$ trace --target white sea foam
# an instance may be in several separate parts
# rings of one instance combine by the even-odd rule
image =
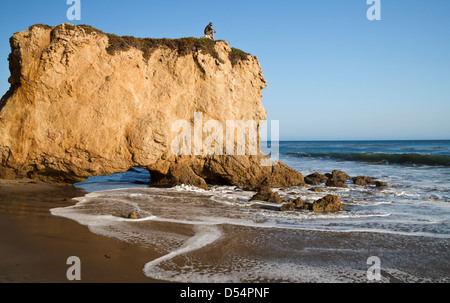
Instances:
[[[180,184],[182,185],[178,185],[174,187],[173,186],[173,190],[180,191],[184,191],[197,192],[201,193],[206,192],[205,190],[191,185]]]
[[[189,260],[190,264],[182,267],[163,267],[156,264],[144,271],[146,276],[157,279],[174,282],[209,283],[229,283],[252,282],[272,282],[309,283],[367,283],[367,274],[366,270],[361,270],[345,266],[330,265],[326,266],[315,264],[309,265],[305,265],[292,262],[281,262],[262,260],[249,259],[241,257],[239,258],[233,258],[231,263],[218,266],[213,266],[194,259]],[[425,281],[423,279],[399,270],[383,268],[383,273],[379,282],[384,283],[390,282],[390,278],[394,278],[398,281],[409,282]],[[442,283],[449,279],[444,277]]]
[[[153,269],[158,265],[163,262],[171,259],[179,255],[187,253],[191,251],[197,250],[206,246],[214,242],[221,237],[222,233],[220,231],[217,226],[211,225],[199,225],[194,228],[196,233],[194,237],[189,238],[180,248],[176,249],[165,255],[147,263],[142,270],[147,277],[157,279],[166,280],[166,273],[161,273]]]
[[[222,237],[221,226],[226,225],[264,229],[309,230],[333,232],[368,232],[411,236],[412,235],[439,238],[448,238],[448,219],[439,217],[425,221],[419,218],[420,214],[413,211],[404,214],[404,200],[398,201],[398,191],[385,192],[387,198],[367,198],[365,193],[352,201],[347,190],[336,193],[344,200],[345,211],[333,213],[317,213],[301,210],[283,212],[270,210],[280,205],[257,201],[249,201],[255,192],[246,192],[230,186],[211,187],[209,191],[187,186],[180,186],[172,189],[148,188],[107,190],[92,193],[77,199],[78,203],[70,207],[52,209],[51,213],[56,216],[66,217],[88,227],[94,233],[151,248],[161,253],[161,257],[148,262],[143,269],[146,276],[158,279],[176,282],[237,282],[246,281],[252,276],[269,281],[316,282],[325,281],[357,281],[363,277],[361,273],[353,271],[353,277],[344,277],[335,273],[349,271],[345,268],[332,269],[314,266],[310,267],[276,262],[272,263],[274,268],[285,268],[281,271],[270,270],[266,263],[257,263],[247,260],[245,264],[238,267],[231,266],[222,272],[217,268],[207,268],[195,271],[189,270],[189,265],[180,269],[171,261],[178,256],[185,255],[213,244]],[[158,222],[187,226],[194,231],[194,237],[168,230],[153,229],[153,225]],[[326,193],[315,194],[300,188],[279,191],[280,195],[287,195],[286,191],[296,192],[295,196],[319,197]],[[130,210],[139,214],[140,218],[135,220],[125,217]],[[437,205],[445,211],[450,205],[443,203]],[[416,207],[428,207],[431,202],[425,205],[416,202]]]
[[[231,264],[223,269],[215,267],[207,267],[202,264],[197,264],[190,266],[173,270],[167,268],[153,267],[151,272],[145,274],[150,277],[173,282],[184,282],[188,281],[192,283],[229,283],[252,282],[267,281],[271,282],[278,281],[297,283],[306,282],[329,282],[333,283],[340,282],[360,282],[367,281],[364,271],[356,271],[352,269],[344,267],[333,267],[305,266],[293,263],[268,262],[264,262],[252,260],[240,260],[233,265]],[[192,269],[202,267],[200,271]],[[347,277],[341,273],[347,272]]]
[[[357,200],[347,203],[351,207],[370,206],[374,209],[370,211],[359,210],[336,212],[338,213],[317,213],[306,211],[293,211],[281,212],[263,208],[265,207],[274,208],[282,204],[271,204],[259,201],[247,201],[254,193],[242,192],[233,187],[217,187],[210,191],[197,190],[189,187],[182,186],[175,189],[155,189],[157,188],[111,190],[89,194],[79,200],[77,205],[66,208],[51,210],[52,214],[67,217],[87,226],[96,226],[113,222],[132,222],[137,223],[150,220],[154,221],[193,225],[212,224],[226,224],[244,226],[320,230],[331,223],[338,223],[334,229],[338,231],[348,231],[346,224],[358,219],[379,218],[392,216],[392,211],[377,211],[377,207],[394,205],[392,201],[379,201]],[[140,214],[141,219],[131,220],[111,215],[113,211],[125,213],[129,208]],[[173,193],[181,190],[187,194],[191,193],[196,195],[191,198],[184,196],[180,199]],[[396,212],[395,216],[400,218],[395,220],[399,223],[405,214]],[[93,210],[104,200],[104,206],[98,210]],[[375,233],[387,229],[373,229]],[[354,231],[354,226],[350,224],[350,229]],[[396,232],[394,228],[388,233]],[[403,228],[401,233],[406,233]],[[102,214],[102,210],[108,212]],[[371,231],[365,228],[364,231]]]
[[[386,204],[391,204],[394,202],[390,201],[377,201],[357,200],[353,200],[349,202],[344,202],[349,205],[367,206],[376,206]]]

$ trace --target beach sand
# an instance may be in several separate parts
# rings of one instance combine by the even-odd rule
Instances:
[[[48,210],[52,208],[68,206],[76,203],[70,198],[82,196],[86,193],[71,186],[61,186],[26,180],[10,181],[0,179],[0,282],[45,282],[53,282],[57,283],[72,282],[67,280],[66,273],[70,266],[65,263],[70,256],[78,256],[81,261],[81,282],[128,283],[157,282],[144,276],[142,269],[145,263],[159,256],[152,256],[152,252],[137,245],[124,243],[117,240],[95,235],[88,230],[88,228],[68,219],[52,216]]]
[[[292,270],[292,266],[299,267],[293,274],[299,275],[301,281],[316,282],[338,281],[343,282],[367,282],[365,275],[369,266],[366,261],[371,255],[380,257],[383,282],[444,282],[449,280],[448,239],[438,239],[374,233],[352,232],[341,233],[314,231],[274,229],[268,230],[242,226],[221,225],[222,238],[212,245],[190,253],[186,260],[182,254],[173,261],[181,263],[199,260],[198,264],[221,267],[227,275],[240,274],[240,282],[277,282],[277,275],[270,274],[273,267],[283,276],[283,270]],[[81,261],[81,283],[121,283],[166,282],[148,278],[143,273],[144,264],[162,256],[161,252],[91,233],[88,228],[68,219],[51,215],[49,209],[72,205],[77,202],[71,198],[84,196],[86,193],[71,186],[61,186],[26,180],[10,181],[0,179],[0,282],[45,282],[73,282],[67,280],[66,273],[70,266],[66,264],[68,257],[77,256]],[[199,277],[188,272],[178,278],[183,282],[190,282],[189,277]],[[169,224],[161,226],[162,230],[181,227]],[[267,280],[258,278],[261,272],[273,277]],[[267,264],[267,260],[280,260],[275,262]],[[279,282],[287,282],[283,277]],[[206,279],[212,283],[215,279]]]

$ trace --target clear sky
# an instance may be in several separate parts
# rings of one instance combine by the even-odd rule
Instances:
[[[81,21],[69,21],[74,24],[89,24],[108,33],[159,38],[200,37],[206,24],[212,20],[217,31],[216,39],[229,41],[232,47],[239,48],[258,57],[269,86],[263,92],[263,104],[268,113],[268,120],[280,120],[280,140],[420,139],[450,139],[450,0],[381,0],[381,20],[368,21],[366,13],[371,6],[364,0],[243,0],[213,1],[179,0],[175,1],[129,0],[81,0]],[[10,51],[8,38],[15,32],[25,30],[32,24],[41,23],[52,25],[68,22],[66,13],[70,6],[63,0],[22,0],[18,1],[0,1],[0,94],[4,94],[9,87],[7,80],[9,76],[7,57]]]

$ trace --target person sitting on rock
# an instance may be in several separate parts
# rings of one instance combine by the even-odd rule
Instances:
[[[213,23],[211,21],[206,27],[204,31],[205,36],[207,36],[211,37],[212,40],[214,40],[214,35],[216,32],[212,27]]]

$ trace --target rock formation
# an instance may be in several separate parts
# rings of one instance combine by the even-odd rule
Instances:
[[[357,185],[364,186],[370,185],[374,185],[376,182],[374,179],[374,178],[366,176],[358,176],[353,178],[352,179],[353,183]]]
[[[263,183],[273,187],[304,185],[303,175],[280,162],[268,167],[260,164],[267,157],[259,152],[259,128],[258,124],[258,153],[254,155],[211,155],[202,150],[198,153],[189,146],[189,153],[181,155],[174,153],[173,146],[181,131],[176,122],[185,120],[192,129],[186,132],[195,136],[195,113],[200,113],[200,136],[203,141],[216,129],[205,127],[206,122],[213,120],[225,125],[227,120],[240,121],[265,121],[266,113],[261,103],[261,90],[267,85],[257,58],[231,48],[226,41],[208,42],[193,38],[173,39],[140,39],[110,35],[90,27],[64,24],[54,27],[40,25],[32,26],[28,30],[16,33],[10,38],[11,52],[9,57],[11,89],[0,100],[0,178],[27,178],[66,184],[83,181],[92,176],[123,172],[133,167],[149,169],[153,184],[168,185],[186,183],[205,188],[207,183],[229,184],[252,189]],[[209,141],[215,148],[227,142]],[[227,141],[237,141],[237,134]]]
[[[343,182],[333,178],[329,178],[325,184],[326,186],[331,187],[336,187],[347,188],[348,186]]]
[[[375,185],[376,185],[377,188],[381,188],[388,187],[388,184],[384,182],[380,181],[376,181]]]
[[[309,175],[304,178],[305,182],[306,183],[312,185],[318,185],[324,183],[328,180],[328,177],[324,175],[317,172],[314,173]]]
[[[333,170],[331,174],[328,173],[324,175],[328,177],[328,179],[325,183],[326,186],[333,187],[340,187],[345,188],[349,187],[344,183],[348,180],[352,178],[344,172],[336,170]]]
[[[287,211],[294,210],[296,206],[296,204],[292,202],[287,202],[289,203],[285,203],[279,207],[278,208],[279,211]]]
[[[276,191],[275,194],[268,185],[264,185],[257,188],[257,193],[249,200],[252,201],[266,201],[272,203],[279,203],[283,201],[283,200]]]
[[[312,204],[312,210],[315,212],[333,212],[342,211],[342,202],[338,196],[334,195],[326,195],[326,196],[316,201]]]
[[[339,182],[345,182],[350,179],[352,178],[344,172],[343,171],[333,170],[331,174],[326,174],[327,177],[331,179],[335,180]]]

